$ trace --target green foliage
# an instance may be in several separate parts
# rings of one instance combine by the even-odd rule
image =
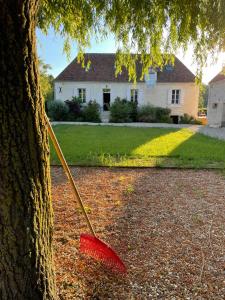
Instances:
[[[140,107],[138,110],[138,120],[139,122],[158,123],[171,123],[172,121],[170,117],[170,113],[171,113],[170,109],[167,108],[155,107],[151,105],[147,105]]]
[[[110,108],[110,122],[119,123],[127,122],[131,122],[132,120],[131,116],[132,112],[132,107],[130,103],[125,99],[120,99],[120,97],[116,97],[114,101]]]
[[[172,123],[172,119],[170,118],[171,110],[169,108],[155,107],[156,113],[156,122],[165,123]]]
[[[65,103],[59,100],[56,100],[52,101],[48,101],[47,104],[47,113],[51,120],[52,121],[66,121],[68,117],[69,108],[68,107]]]
[[[202,84],[200,88],[199,99],[199,106],[198,104],[199,110],[204,111],[202,110],[207,108],[208,100],[208,86],[204,84]]]
[[[82,100],[78,97],[72,97],[72,99],[70,100],[66,100],[65,103],[68,107],[69,108],[68,121],[73,121],[80,120],[78,121],[82,120],[82,115],[81,106]]]
[[[52,67],[48,64],[45,64],[39,57],[38,61],[39,65],[39,69],[40,75],[39,77],[41,90],[42,95],[45,101],[48,101],[53,100],[54,96],[53,91],[53,84],[54,78],[52,75],[48,74],[48,72],[51,68]]]
[[[193,45],[194,54],[193,59],[198,65],[200,69],[203,66],[209,53],[214,54],[218,51],[225,49],[225,20],[224,16],[225,6],[225,0],[219,0],[215,1],[209,0],[184,0],[162,1],[151,1],[147,0],[137,1],[114,0],[110,1],[96,0],[89,1],[87,0],[73,1],[65,0],[41,0],[38,18],[38,27],[46,33],[50,27],[64,39],[65,43],[64,47],[65,51],[69,52],[71,41],[74,40],[78,43],[79,57],[83,65],[89,68],[90,62],[84,62],[82,54],[85,49],[90,45],[90,40],[94,35],[97,41],[103,39],[112,33],[118,45],[116,68],[116,74],[120,73],[124,65],[127,69],[131,80],[136,80],[136,66],[135,61],[138,55],[131,55],[131,51],[135,48],[136,53],[140,53],[143,66],[143,70],[142,75],[144,75],[150,66],[162,67],[164,64],[173,59],[171,54],[176,52],[180,48],[186,51],[190,44]],[[162,53],[168,53],[164,56]]]
[[[133,122],[137,122],[138,110],[138,103],[136,102],[129,102],[130,108],[131,106],[131,111],[130,115],[131,119]]]
[[[190,124],[201,125],[202,123],[201,121],[194,118],[194,117],[187,114],[184,114],[184,115],[180,117],[179,123],[182,124]]]
[[[90,122],[95,122],[99,123],[101,122],[100,111],[100,107],[98,103],[94,100],[95,101],[89,101],[87,105],[88,106],[84,106],[82,112],[83,117],[83,121]]]

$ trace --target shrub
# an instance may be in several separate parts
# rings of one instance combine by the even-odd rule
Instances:
[[[92,122],[101,122],[100,111],[100,107],[98,103],[94,100],[92,101],[88,101],[90,102],[86,105],[88,106],[84,106],[82,112],[83,117],[83,121]]]
[[[47,102],[47,113],[51,120],[54,121],[63,121],[67,120],[69,110],[65,103],[59,100],[53,100],[55,101],[51,101]]]
[[[132,107],[129,102],[125,99],[120,99],[118,96],[114,101],[110,108],[110,122],[120,123],[127,122],[131,122],[132,120],[131,116],[132,112]]]
[[[55,101],[53,100],[47,100],[44,102],[45,110],[45,111],[48,116],[48,107],[50,102]]]
[[[72,100],[66,100],[65,103],[68,107],[69,109],[68,120],[71,121],[76,121],[78,119],[82,119],[82,115],[81,106],[82,102],[80,98],[78,97],[72,97]]]
[[[138,103],[136,102],[128,102],[128,104],[129,104],[131,108],[131,112],[130,116],[132,121],[135,122],[137,121],[138,117]]]
[[[171,123],[172,121],[170,117],[171,110],[169,108],[155,107],[156,111],[156,122],[167,123]]]
[[[156,112],[153,106],[149,105],[147,105],[140,107],[138,110],[138,121],[141,122],[147,122],[152,123],[150,122],[155,122],[156,118]]]
[[[171,110],[167,108],[157,107],[155,107],[151,105],[147,105],[140,107],[138,111],[138,121],[140,122],[157,123],[155,122],[164,123],[171,123],[172,121],[170,117]]]
[[[202,123],[201,121],[196,119],[192,116],[188,114],[185,113],[184,115],[180,117],[179,123],[182,124],[190,124],[201,125]]]

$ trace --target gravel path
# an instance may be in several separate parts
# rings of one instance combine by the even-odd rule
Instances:
[[[209,299],[217,300],[224,299],[225,291],[225,190],[225,177],[213,171],[142,169],[99,168],[72,168],[72,172],[82,196],[98,237],[109,243],[119,254],[127,266],[128,274],[124,277],[118,274],[114,274],[92,259],[85,257],[79,253],[79,233],[88,231],[81,212],[73,200],[73,194],[61,167],[52,167],[53,188],[52,192],[55,217],[54,244],[58,291],[60,300],[85,299],[99,300],[110,299],[132,300],[153,299],[169,299],[173,300],[188,299]]]
[[[80,122],[52,122],[52,125],[80,125],[101,126],[106,126],[129,127],[150,128],[173,128],[177,129],[182,128],[186,128],[191,130],[194,132],[198,132],[211,137],[217,138],[223,140],[225,140],[225,128],[212,128],[208,126],[199,125],[181,124],[175,124],[155,123],[134,123],[136,122],[130,123],[100,123]]]

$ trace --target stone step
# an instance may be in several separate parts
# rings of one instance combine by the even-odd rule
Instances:
[[[104,112],[101,112],[101,119],[103,123],[108,123],[109,122],[110,112],[106,111],[102,111]]]

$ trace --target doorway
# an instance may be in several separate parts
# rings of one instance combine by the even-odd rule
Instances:
[[[109,111],[110,105],[110,89],[103,89],[103,111]]]
[[[221,122],[222,120],[221,125],[223,127],[225,127],[225,103],[223,103],[223,110],[222,115],[222,119]]]
[[[178,124],[179,122],[179,116],[175,115],[171,115],[173,116],[170,116],[172,120],[173,125],[174,124]]]

